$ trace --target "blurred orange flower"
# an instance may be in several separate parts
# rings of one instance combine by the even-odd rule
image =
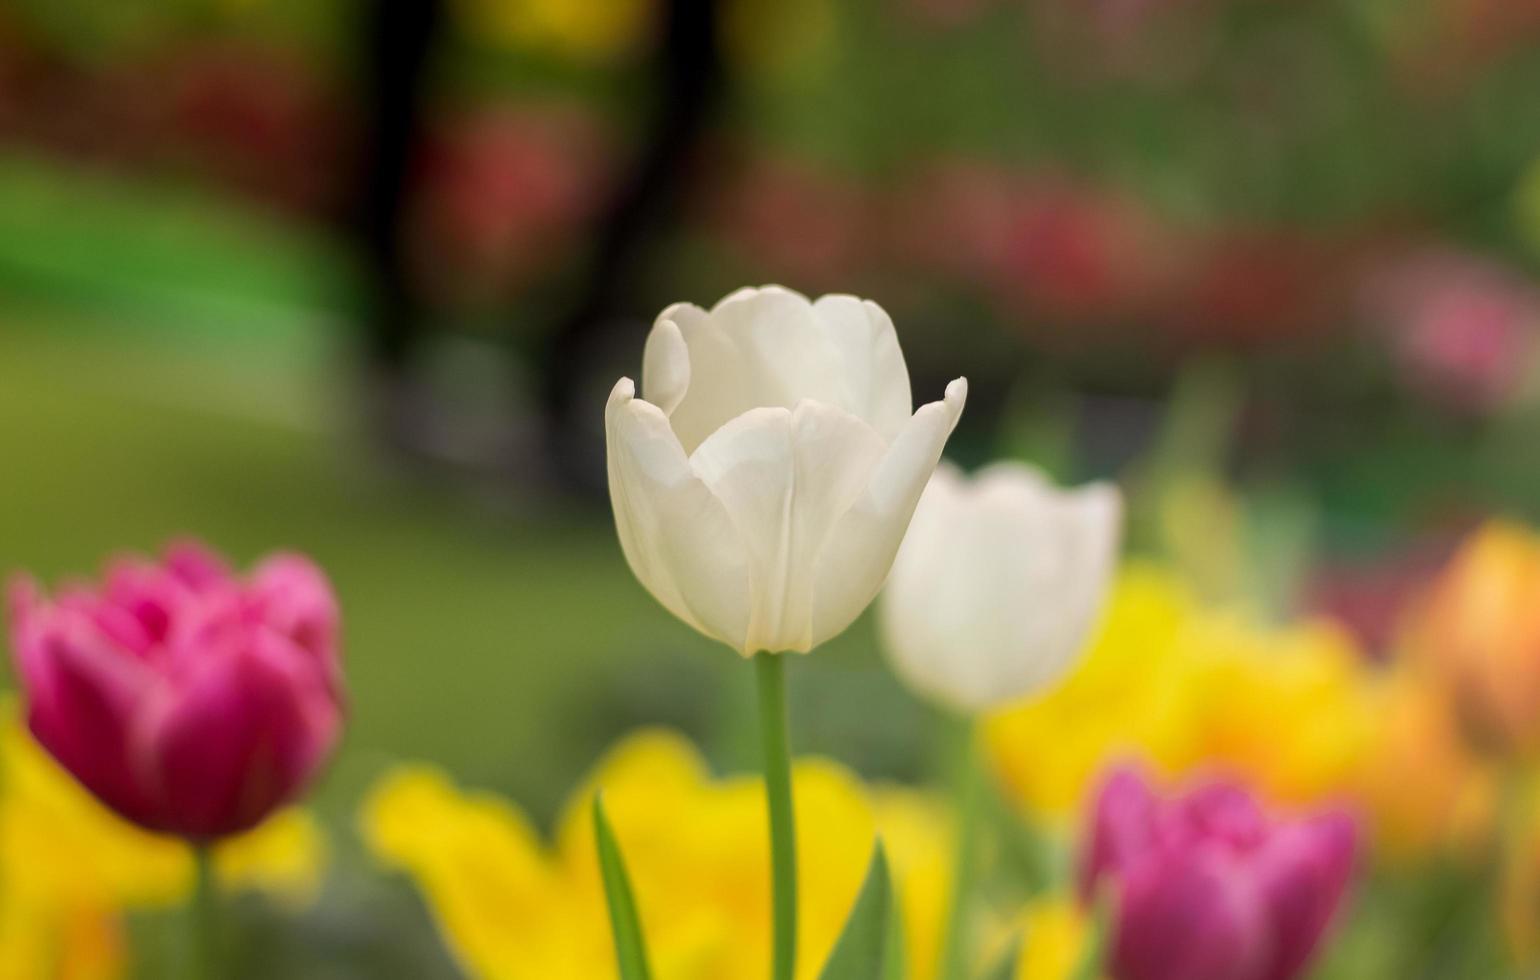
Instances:
[[[1408,635],[1408,652],[1447,688],[1463,731],[1477,750],[1503,756],[1530,756],[1540,747],[1540,536],[1516,523],[1491,522],[1467,539],[1414,613]]]
[[[1392,864],[1402,864],[1436,853],[1473,858],[1491,836],[1499,795],[1498,775],[1494,766],[1472,753],[1464,742],[1445,695],[1434,679],[1412,665],[1402,664],[1375,691],[1377,723],[1372,748],[1367,757],[1360,793],[1370,820],[1377,855]]]

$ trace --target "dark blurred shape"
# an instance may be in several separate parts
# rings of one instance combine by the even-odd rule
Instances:
[[[661,42],[657,58],[658,88],[646,137],[635,162],[603,213],[593,253],[579,277],[569,310],[561,315],[539,354],[538,367],[547,432],[547,450],[558,473],[567,483],[596,488],[602,484],[603,456],[584,417],[592,407],[583,402],[585,367],[602,344],[607,327],[620,315],[634,315],[640,286],[638,279],[649,244],[677,217],[678,208],[695,173],[707,124],[720,95],[724,77],[715,0],[665,0],[662,12]]]
[[[365,314],[369,352],[376,366],[384,372],[388,385],[401,380],[422,333],[422,311],[410,282],[402,233],[407,207],[414,148],[424,129],[423,85],[428,71],[430,55],[444,24],[444,0],[379,0],[370,7],[365,63],[368,104],[364,109],[366,138],[358,156],[362,164],[359,224],[371,276],[373,301]]]
[[[658,82],[640,150],[606,202],[597,206],[599,139],[579,117],[512,111],[485,112],[446,128],[426,125],[423,93],[435,40],[444,28],[445,12],[442,0],[374,6],[368,41],[368,106],[359,220],[373,291],[366,315],[368,351],[382,402],[377,408],[388,441],[404,449],[429,450],[433,394],[412,377],[429,310],[475,295],[494,301],[517,285],[528,302],[541,295],[535,276],[556,279],[564,297],[548,331],[536,339],[535,369],[547,438],[544,446],[557,475],[570,485],[598,487],[603,455],[581,413],[587,372],[612,323],[640,308],[639,274],[645,254],[678,213],[723,76],[715,0],[670,0],[663,4],[660,41],[653,69]],[[546,267],[567,230],[592,216],[591,253],[571,272]],[[459,297],[442,295],[440,279],[463,291]]]

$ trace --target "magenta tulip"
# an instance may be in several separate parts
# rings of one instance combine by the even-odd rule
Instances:
[[[29,577],[15,579],[8,592],[11,633],[18,671],[26,695],[28,724],[35,737],[78,781],[123,817],[146,828],[204,842],[249,829],[299,794],[329,755],[340,732],[342,716],[337,604],[324,574],[303,556],[271,556],[244,579],[231,573],[219,558],[194,543],[170,546],[160,564],[137,557],[113,562],[100,585],[68,584],[49,600]]]
[[[1118,767],[1105,781],[1094,804],[1081,879],[1086,896],[1106,890],[1114,903],[1116,928],[1109,954],[1109,972],[1118,980],[1291,980],[1302,973],[1343,898],[1353,868],[1356,832],[1352,818],[1335,809],[1291,820],[1268,817],[1245,789],[1225,781],[1206,782],[1171,798],[1159,798],[1136,769]]]

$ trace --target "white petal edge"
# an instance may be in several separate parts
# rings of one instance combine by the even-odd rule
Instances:
[[[667,413],[687,453],[695,451],[712,433],[743,413],[757,407],[790,407],[807,398],[855,413],[891,442],[910,417],[912,402],[908,373],[891,319],[876,303],[845,295],[827,295],[814,302],[792,289],[771,285],[737,290],[716,303],[709,312],[687,303],[673,304],[657,317],[644,357],[643,393]],[[684,343],[683,359],[678,356],[673,329]]]
[[[818,562],[811,646],[816,646],[841,633],[869,605],[883,585],[919,499],[964,408],[968,389],[966,379],[958,378],[947,386],[943,400],[922,405],[899,433],[873,471],[867,487],[837,524]]]
[[[679,327],[673,318],[660,318],[650,332],[644,345],[642,376],[643,399],[655,405],[667,416],[671,415],[687,394],[691,377],[691,363],[688,347]]]
[[[752,300],[763,295],[795,299],[806,305],[811,305],[811,302],[805,294],[791,288],[776,284],[764,284],[758,287],[752,286],[742,287],[723,297],[711,308],[710,313],[714,314],[730,304]]]
[[[1029,635],[1036,637],[1031,646],[987,671],[988,683],[973,690],[974,703],[982,710],[1035,694],[1049,687],[1068,671],[1093,637],[1113,576],[1121,539],[1121,495],[1113,484],[1100,482],[1062,491],[1043,478],[1036,491],[1038,515],[1029,522],[1058,561],[1049,579],[1035,583],[1042,620]],[[1029,515],[1022,512],[1017,519],[1025,522]]]
[[[870,424],[885,440],[892,441],[912,416],[913,406],[909,375],[891,318],[877,303],[844,294],[829,294],[813,302],[813,310],[844,360],[844,377],[852,410]]]
[[[633,381],[623,377],[613,388],[606,406],[607,469],[617,532],[628,564],[643,586],[672,613],[705,635],[739,648],[745,640],[751,612],[751,581],[746,549],[723,505],[696,475],[660,408],[635,397]]]

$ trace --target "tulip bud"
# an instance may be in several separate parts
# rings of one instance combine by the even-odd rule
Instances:
[[[945,398],[913,412],[908,375],[891,320],[876,304],[847,296],[825,296],[814,302],[781,287],[738,290],[708,312],[690,304],[674,304],[659,315],[644,350],[642,401],[629,378],[616,383],[606,409],[609,486],[621,545],[635,576],[668,610],[693,627],[749,656],[761,651],[806,651],[843,631],[874,598],[888,572],[919,497],[963,408],[967,383],[960,378],[947,386]]]
[[[333,748],[342,720],[336,601],[323,574],[302,556],[272,556],[244,580],[230,573],[218,558],[194,543],[172,545],[161,563],[132,559],[116,562],[98,586],[67,585],[48,600],[30,579],[20,578],[9,587],[11,636],[32,734],[77,780],[122,817],[149,829],[203,842],[248,830],[298,795]]]
[[[978,712],[1042,689],[1058,677],[1083,648],[1103,603],[1116,558],[1121,507],[1117,490],[1102,483],[1067,492],[1052,487],[1031,467],[1006,462],[989,467],[970,482],[955,467],[942,463],[923,494],[879,605],[886,650],[898,674],[916,691],[963,712]]]
[[[1118,980],[1290,980],[1301,975],[1341,901],[1352,870],[1356,830],[1346,813],[1328,811],[1294,820],[1274,820],[1263,813],[1247,790],[1228,782],[1211,782],[1169,799],[1158,798],[1138,771],[1119,767],[1104,783],[1094,805],[1082,869],[1082,883],[1087,896],[1106,887],[1115,901],[1115,932],[1109,954],[1110,974]]]
[[[1452,693],[1456,714],[1473,748],[1496,755],[1525,754],[1540,750],[1540,537],[1520,525],[1493,522],[1469,537],[1446,567],[1411,620],[1411,650]]]

